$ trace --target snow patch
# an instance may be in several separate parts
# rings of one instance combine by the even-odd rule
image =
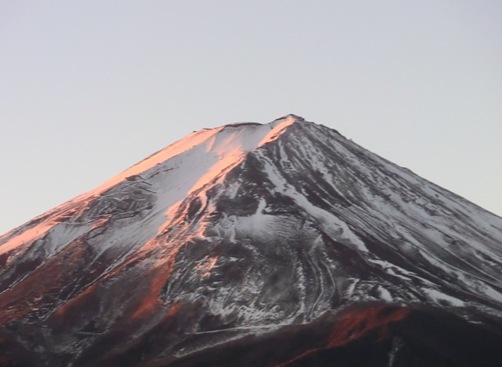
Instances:
[[[441,304],[445,302],[446,302],[452,306],[458,307],[462,307],[465,306],[465,302],[457,298],[450,296],[439,291],[435,289],[429,288],[423,288],[422,291],[431,299],[435,302]]]

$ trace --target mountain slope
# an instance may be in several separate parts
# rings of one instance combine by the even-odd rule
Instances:
[[[498,335],[502,310],[502,219],[347,140],[335,131],[290,115],[267,124],[236,124],[198,131],[147,158],[101,186],[66,203],[0,237],[0,352],[6,355],[4,365],[23,363],[56,366],[165,366],[178,363],[238,341],[271,337],[285,328],[307,328],[329,314],[335,315],[353,304],[383,303],[437,309],[458,315],[471,324],[498,325],[493,332]],[[296,351],[289,351],[281,363],[295,356]]]

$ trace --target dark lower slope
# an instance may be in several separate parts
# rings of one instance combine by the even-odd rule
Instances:
[[[195,336],[186,340],[189,346],[200,342],[201,350],[182,357],[165,356],[154,359],[147,358],[149,349],[163,340],[162,330],[156,330],[138,345],[121,350],[116,348],[113,354],[101,353],[89,354],[72,365],[76,366],[139,367],[233,367],[309,367],[313,366],[362,367],[500,367],[502,363],[502,320],[484,320],[483,324],[473,324],[445,311],[436,309],[416,309],[378,304],[366,304],[349,307],[336,315],[327,314],[308,324],[284,326],[270,332],[263,333],[255,332],[248,335],[233,338],[223,337],[221,344],[204,349],[204,341]],[[28,354],[19,346],[0,339],[0,367],[50,366],[50,358],[46,355],[43,362],[35,353]]]
[[[502,365],[502,335],[499,322],[492,323],[499,330],[469,323],[460,318],[441,310],[421,310],[405,308],[379,307],[349,309],[335,321],[327,342],[323,347],[312,349],[280,365],[282,367],[332,366],[343,367],[417,367],[421,366],[438,367],[463,367],[474,366],[493,367]]]
[[[343,367],[465,367],[500,367],[502,363],[502,334],[500,321],[493,321],[493,328],[469,323],[462,319],[444,311],[406,308],[381,305],[365,305],[345,310],[336,317],[327,315],[307,325],[285,327],[274,333],[261,336],[250,336],[185,358],[175,362],[162,364],[167,367],[224,366],[316,367],[332,366]]]

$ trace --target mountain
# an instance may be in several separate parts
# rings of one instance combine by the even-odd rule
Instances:
[[[99,187],[57,207],[0,237],[0,366],[108,366],[170,367],[191,366],[473,366],[502,366],[502,219],[462,198],[370,152],[331,129],[290,114],[267,124],[244,123],[197,131],[149,157]]]

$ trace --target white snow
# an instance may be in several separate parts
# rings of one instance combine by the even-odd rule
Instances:
[[[447,302],[453,306],[457,307],[461,307],[465,306],[465,302],[455,297],[450,296],[444,293],[432,288],[423,288],[422,291],[430,298],[434,301],[437,302],[442,302],[446,301]]]
[[[390,302],[394,301],[394,299],[391,294],[387,289],[382,286],[378,286],[378,290],[380,294],[380,299]]]
[[[331,237],[340,241],[346,243],[356,246],[360,251],[367,252],[368,251],[362,240],[353,233],[345,222],[331,213],[312,204],[307,199],[303,194],[298,192],[295,188],[288,184],[287,182],[278,171],[273,163],[266,157],[258,152],[261,156],[262,161],[265,163],[265,169],[269,178],[274,185],[277,191],[284,195],[288,196],[293,199],[296,203],[312,217],[319,221],[324,231],[330,235]]]
[[[0,255],[11,251],[16,248],[25,244],[30,243],[44,235],[48,230],[55,225],[49,221],[45,221],[27,230],[21,232],[17,235],[11,238],[0,246]]]
[[[290,116],[266,125],[248,125],[244,128],[228,126],[198,131],[156,153],[121,173],[97,188],[72,200],[86,207],[90,198],[105,194],[111,189],[129,177],[140,175],[149,181],[157,195],[154,211],[162,211],[168,215],[176,211],[177,205],[186,197],[237,165],[241,162],[247,152],[276,139],[282,130],[295,122],[294,117]],[[13,237],[0,246],[0,255],[39,238],[54,228],[53,218],[50,217],[42,223]],[[154,218],[150,217],[148,222],[143,223],[141,241],[153,237],[171,224],[165,216],[158,215]],[[103,247],[99,252],[101,253],[115,244],[119,243],[118,239],[112,239],[101,242]],[[61,240],[66,243],[73,238],[71,233],[67,236],[60,232]],[[51,211],[58,213],[58,208]],[[83,227],[80,233],[85,232]],[[59,207],[65,207],[66,203]]]

